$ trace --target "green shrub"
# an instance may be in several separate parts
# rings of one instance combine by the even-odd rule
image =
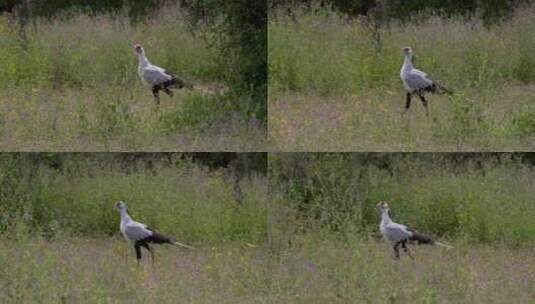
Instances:
[[[217,95],[213,96],[209,95],[204,95],[197,93],[190,93],[181,100],[178,108],[174,111],[161,115],[160,120],[160,125],[162,130],[167,133],[170,133],[187,129],[201,129],[224,119],[226,115],[230,115],[229,106],[225,97]]]
[[[509,128],[512,134],[520,137],[533,136],[535,133],[535,106],[531,105],[528,105],[523,107],[518,111],[514,115],[511,119],[509,124],[511,124]]]

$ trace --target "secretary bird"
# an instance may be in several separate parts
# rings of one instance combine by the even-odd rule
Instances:
[[[126,240],[133,244],[136,252],[137,263],[139,265],[141,257],[141,247],[145,248],[150,252],[152,261],[154,263],[154,254],[152,249],[148,243],[159,244],[168,244],[181,246],[189,249],[193,249],[193,247],[177,242],[172,238],[161,234],[148,227],[144,224],[134,221],[128,214],[126,205],[123,201],[119,201],[115,204],[115,208],[120,212],[121,219],[120,226],[120,230]]]
[[[139,44],[135,44],[134,47],[135,53],[137,54],[139,63],[138,68],[138,74],[144,84],[150,86],[157,105],[160,103],[159,92],[161,90],[172,97],[174,93],[169,88],[175,87],[176,88],[193,88],[193,85],[187,83],[172,73],[162,68],[150,63],[145,54],[144,48]]]
[[[404,225],[393,222],[390,217],[389,212],[389,207],[387,203],[382,201],[377,204],[377,208],[381,211],[380,231],[383,237],[392,243],[395,255],[395,259],[400,259],[399,248],[400,244],[404,250],[412,260],[413,258],[407,246],[407,242],[415,242],[418,244],[425,244],[442,246],[448,248],[452,248],[454,247],[433,240],[432,238],[428,236],[411,229]]]
[[[400,76],[406,90],[406,104],[404,114],[409,110],[411,102],[411,97],[416,94],[421,100],[426,112],[426,116],[429,116],[428,103],[424,96],[425,92],[444,94],[442,93],[452,94],[452,91],[444,87],[437,82],[433,80],[424,72],[414,68],[412,63],[413,55],[413,50],[409,47],[402,48],[405,58],[405,59],[400,72]]]

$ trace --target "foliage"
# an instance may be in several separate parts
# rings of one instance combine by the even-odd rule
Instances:
[[[302,154],[287,155],[281,154],[270,158],[270,189],[295,212],[287,220],[294,223],[294,233],[300,234],[300,226],[306,232],[327,230],[347,238],[355,234],[365,237],[377,231],[378,215],[374,205],[383,200],[390,202],[394,219],[437,236],[452,238],[465,238],[477,242],[497,245],[502,244],[513,247],[525,247],[535,245],[533,235],[535,227],[530,219],[535,215],[535,210],[530,198],[533,191],[529,181],[533,178],[534,172],[531,165],[521,165],[516,158],[521,156],[496,154],[421,154],[417,156],[408,154]]]
[[[522,108],[516,113],[515,113],[510,122],[511,126],[511,133],[516,136],[525,137],[533,136],[535,133],[535,107],[529,105]]]
[[[267,78],[267,10],[266,1],[260,0],[241,0],[233,1],[211,0],[193,0],[186,1],[186,5],[192,13],[195,21],[207,21],[213,33],[215,33],[218,40],[217,44],[221,69],[227,72],[225,78],[240,95],[250,96],[249,100],[240,100],[248,104],[241,109],[251,117],[255,117],[265,124],[267,123],[267,106],[266,102]]]
[[[532,0],[495,0],[491,1],[479,0],[451,0],[447,1],[435,0],[395,0],[391,1],[377,0],[298,0],[290,1],[270,0],[270,7],[275,8],[280,6],[301,7],[309,9],[316,7],[331,7],[338,12],[352,17],[361,16],[368,16],[378,20],[377,21],[382,24],[388,23],[392,20],[410,21],[414,21],[416,15],[423,12],[430,12],[448,18],[459,16],[466,18],[470,18],[475,17],[481,19],[485,24],[489,25],[497,23],[511,16],[514,9],[528,3],[532,3]]]

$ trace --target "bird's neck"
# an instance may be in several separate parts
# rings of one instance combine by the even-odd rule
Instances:
[[[120,210],[121,220],[123,222],[127,222],[132,221],[131,217],[128,214],[126,209],[122,209]]]
[[[382,217],[381,224],[382,225],[388,224],[392,222],[391,217],[390,219],[389,211],[387,210],[382,210],[381,217]]]
[[[403,66],[403,70],[412,70],[413,68],[412,60],[412,56],[411,54],[407,54],[406,56],[405,54],[405,58]]]
[[[142,68],[143,68],[149,65],[150,63],[145,55],[145,53],[143,52],[139,53],[138,52],[139,67]]]

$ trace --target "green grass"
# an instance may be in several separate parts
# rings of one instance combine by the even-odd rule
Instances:
[[[269,23],[269,139],[276,148],[284,147],[286,151],[442,151],[533,150],[533,136],[525,124],[531,124],[529,114],[522,114],[528,104],[533,103],[533,83],[535,79],[535,62],[527,50],[535,48],[535,36],[532,30],[534,9],[528,8],[516,12],[512,19],[487,30],[477,21],[430,18],[420,24],[399,25],[394,23],[389,29],[381,29],[381,49],[376,48],[370,32],[362,21],[356,19],[350,22],[331,12],[307,13],[297,10],[295,22],[281,14],[274,16]],[[411,45],[416,54],[415,65],[456,92],[453,96],[429,96],[432,117],[426,118],[419,101],[414,99],[410,114],[402,116],[405,101],[404,90],[398,75],[403,61],[401,49]]]
[[[119,215],[114,206],[115,202],[121,200],[126,203],[133,218],[145,223],[154,228],[172,235],[183,241],[195,244],[210,242],[239,241],[255,243],[263,241],[266,236],[267,187],[265,177],[255,175],[242,179],[239,184],[244,196],[242,203],[237,201],[234,192],[234,181],[229,170],[222,169],[210,171],[176,157],[169,156],[172,162],[166,164],[164,157],[139,163],[130,163],[128,168],[112,155],[103,154],[87,156],[81,155],[64,156],[61,171],[43,165],[32,167],[30,156],[17,163],[8,161],[8,157],[4,155],[0,180],[5,187],[0,192],[0,226],[6,234],[22,223],[35,233],[47,236],[82,236],[99,237],[118,234]]]
[[[531,201],[535,193],[530,182],[535,174],[532,166],[507,159],[512,156],[503,155],[499,163],[491,156],[487,159],[474,157],[472,161],[462,160],[460,155],[427,154],[418,156],[409,154],[362,155],[356,154],[277,154],[270,158],[270,191],[277,203],[273,209],[273,216],[279,218],[274,225],[280,225],[285,234],[291,235],[314,231],[325,231],[341,237],[379,235],[378,227],[379,215],[375,205],[381,200],[389,203],[394,220],[434,236],[460,241],[465,240],[472,243],[515,248],[532,248],[535,244],[535,204]]]
[[[192,29],[177,6],[171,5],[163,8],[145,22],[134,24],[127,17],[120,14],[116,16],[100,15],[93,17],[77,13],[67,12],[50,20],[38,19],[27,27],[26,38],[21,38],[16,27],[11,25],[8,16],[0,16],[0,112],[0,145],[4,150],[45,151],[158,151],[166,150],[203,151],[257,150],[264,145],[265,127],[249,119],[246,112],[236,100],[246,98],[235,93],[224,84],[226,71],[219,63],[217,50],[211,46],[215,38],[201,27]],[[162,93],[162,105],[157,109],[150,89],[142,86],[137,74],[137,60],[132,47],[135,42],[143,44],[151,62],[176,73],[195,85],[195,90],[177,90],[173,99]]]
[[[204,95],[195,91],[178,91],[173,98],[162,96],[159,108],[155,105],[151,92],[147,89],[136,85],[127,89],[119,86],[102,86],[97,89],[67,89],[59,91],[52,89],[35,89],[35,91],[22,91],[18,89],[10,89],[0,93],[0,99],[4,101],[0,105],[0,140],[4,149],[24,151],[177,151],[246,151],[258,149],[264,145],[264,134],[261,127],[242,118],[229,103],[230,96],[216,95]]]

